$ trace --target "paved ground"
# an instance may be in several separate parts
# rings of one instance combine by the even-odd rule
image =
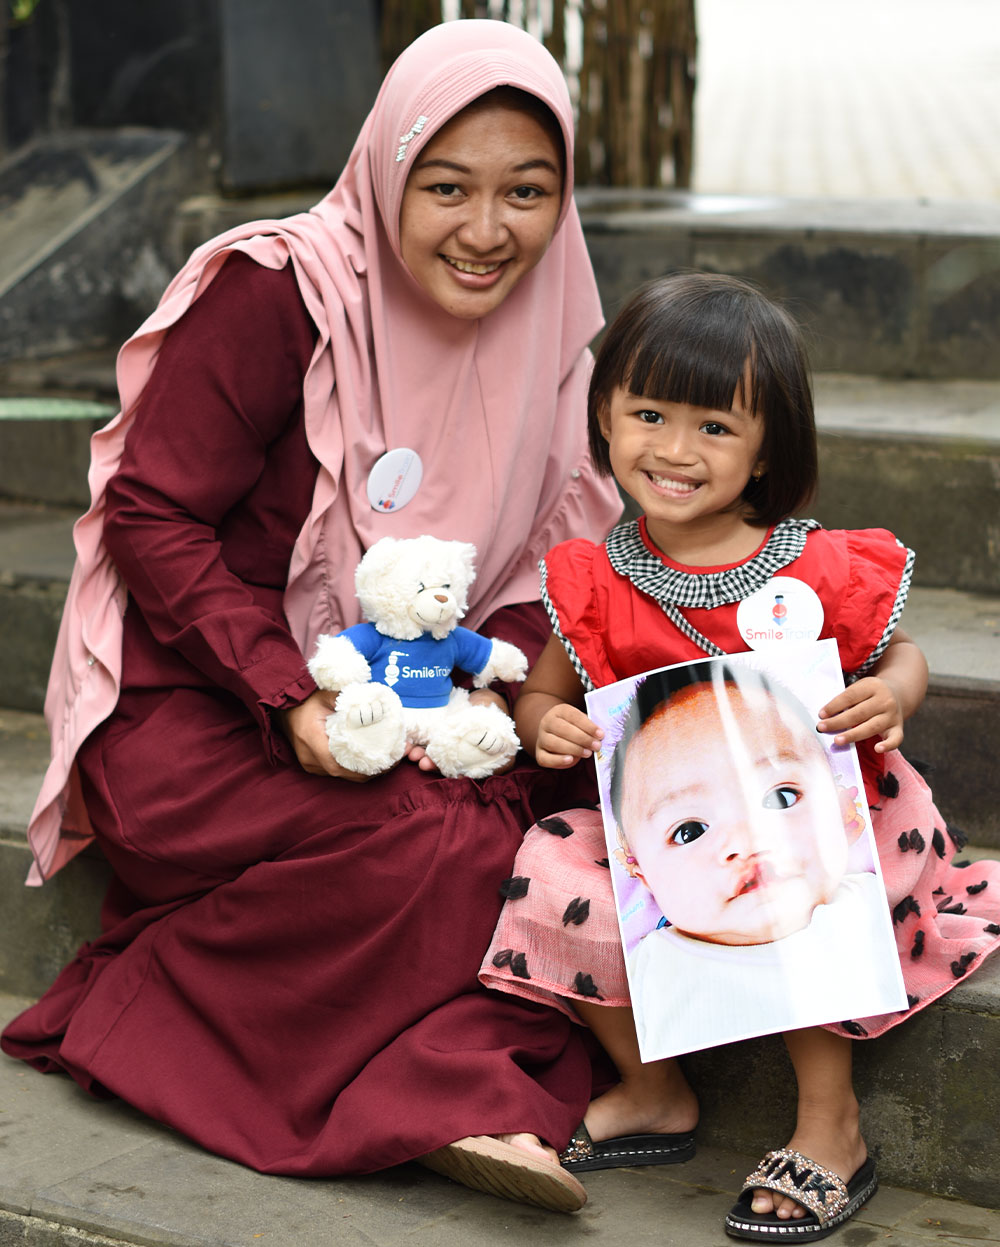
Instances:
[[[851,198],[920,198],[996,202],[1000,197],[1000,6],[993,0],[743,0],[696,0],[699,41],[694,189],[703,192]]]
[[[331,1244],[372,1247],[488,1247],[507,1242],[533,1247],[585,1242],[590,1247],[717,1247],[728,1242],[720,1226],[752,1158],[706,1147],[687,1165],[603,1172],[585,1177],[590,1202],[573,1216],[548,1213],[472,1192],[412,1164],[368,1178],[308,1181],[263,1176],[210,1155],[117,1102],[93,1102],[63,1076],[44,1077],[0,1055],[0,1244],[91,1247],[140,1244],[144,1247],[315,1247]],[[967,1247],[1000,1242],[1000,1212],[884,1187],[833,1241],[849,1247],[877,1244],[892,1247]],[[0,996],[0,1024],[27,1002]]]

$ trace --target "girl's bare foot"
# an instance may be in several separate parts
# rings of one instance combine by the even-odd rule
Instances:
[[[796,1128],[788,1146],[838,1175],[846,1184],[866,1159],[867,1150],[860,1132],[858,1103],[853,1090],[851,1075],[852,1052],[850,1040],[821,1028],[806,1028],[784,1034],[784,1040],[794,1067],[799,1090]],[[781,1220],[802,1219],[807,1211],[795,1201],[776,1192],[755,1190],[751,1206],[757,1214],[774,1213]]]
[[[697,1100],[676,1060],[670,1059],[645,1063],[641,1061],[632,1011],[626,1007],[598,1005],[582,1001],[573,1001],[576,1011],[593,1032],[616,1066],[622,1082],[590,1103],[583,1121],[593,1141],[600,1142],[625,1135],[652,1133],[674,1134],[693,1130],[698,1120]]]
[[[695,1096],[676,1063],[672,1061],[646,1066],[652,1075],[642,1080],[626,1079],[590,1103],[583,1120],[592,1139],[597,1142],[626,1135],[653,1133],[671,1134],[692,1131],[698,1122],[698,1104]]]
[[[867,1158],[867,1150],[856,1120],[852,1127],[848,1125],[835,1129],[828,1123],[816,1123],[812,1129],[807,1123],[800,1123],[787,1146],[840,1176],[846,1184]],[[798,1203],[773,1191],[759,1190],[754,1193],[752,1208],[754,1212],[764,1214],[774,1211],[780,1220],[800,1219],[807,1213]]]

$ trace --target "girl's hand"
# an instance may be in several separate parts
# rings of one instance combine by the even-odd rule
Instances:
[[[834,744],[841,745],[861,741],[877,735],[883,737],[874,747],[876,752],[883,753],[897,749],[902,742],[904,714],[901,696],[889,681],[876,675],[858,680],[819,711],[818,730],[826,734],[835,733]]]
[[[540,766],[557,769],[572,767],[582,758],[589,758],[599,749],[604,733],[581,710],[567,703],[559,703],[547,710],[539,723],[536,744],[536,759]]]
[[[469,699],[470,704],[495,705],[506,714],[510,712],[506,701],[501,695],[490,689],[484,688],[471,690]],[[436,772],[437,768],[422,746],[414,745],[407,751],[406,758],[417,765],[420,770],[427,772]],[[497,775],[505,774],[513,768],[516,758],[512,759],[502,767],[497,768],[492,774]]]
[[[329,743],[325,728],[326,717],[336,708],[337,693],[324,690],[318,690],[297,706],[278,712],[278,719],[303,769],[311,774],[321,775],[325,774],[359,783],[366,782],[372,777],[347,770],[337,763],[330,752]]]

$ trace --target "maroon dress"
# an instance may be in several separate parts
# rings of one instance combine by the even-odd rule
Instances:
[[[113,716],[87,739],[78,761],[96,839],[115,870],[97,939],[83,947],[41,1000],[6,1027],[2,1050],[45,1071],[64,1070],[91,1092],[119,1096],[213,1151],[266,1172],[303,1175],[367,1172],[393,1165],[470,1134],[530,1131],[563,1148],[591,1095],[591,1064],[577,1029],[555,1010],[484,990],[475,977],[500,912],[499,884],[508,876],[525,827],[579,799],[561,777],[523,762],[511,773],[481,781],[442,779],[407,764],[365,785],[305,773],[271,720],[271,711],[301,702],[315,688],[285,623],[281,603],[292,547],[310,506],[317,468],[302,427],[301,385],[315,339],[290,268],[274,273],[236,255],[167,337],[106,500],[105,541],[131,593],[125,619],[122,694]],[[549,634],[538,603],[500,610],[482,630],[519,644],[533,659]]]

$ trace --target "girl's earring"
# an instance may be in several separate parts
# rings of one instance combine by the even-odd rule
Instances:
[[[752,472],[753,479],[759,481],[764,474],[765,468],[759,464]]]

